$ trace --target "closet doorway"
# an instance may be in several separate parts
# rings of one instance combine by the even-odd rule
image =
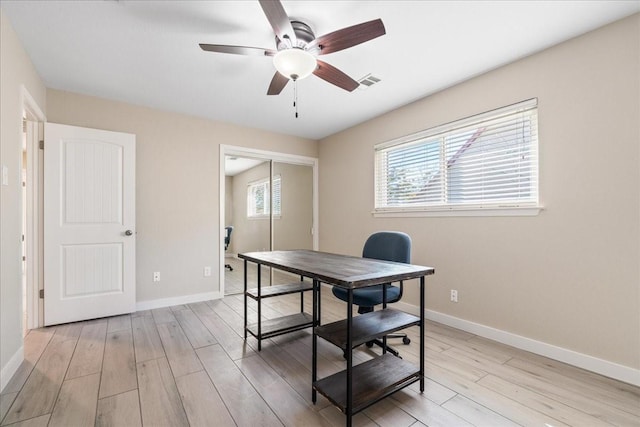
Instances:
[[[317,159],[307,157],[228,146],[221,146],[220,225],[222,239],[220,277],[220,291],[225,295],[242,293],[244,284],[244,262],[237,258],[237,254],[258,251],[297,249],[318,249],[317,216],[318,208],[317,185]],[[271,272],[266,266],[261,273],[263,286],[291,281],[291,277],[279,277],[283,273]],[[248,271],[250,283],[255,283],[256,268],[252,265]],[[229,239],[225,239],[229,232],[228,228],[232,228]]]

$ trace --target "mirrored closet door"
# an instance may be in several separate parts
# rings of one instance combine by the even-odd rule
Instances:
[[[256,251],[293,249],[314,249],[314,211],[314,165],[277,161],[267,158],[244,157],[239,155],[226,154],[224,164],[225,170],[224,195],[224,229],[232,227],[229,238],[225,240],[223,287],[225,295],[243,293],[243,261],[237,258],[237,254]],[[261,273],[263,286],[287,282],[293,280],[286,273],[278,272],[274,273],[264,266]],[[252,265],[248,272],[250,282],[255,283],[256,268]],[[286,275],[288,277],[274,277],[273,274],[281,276]]]

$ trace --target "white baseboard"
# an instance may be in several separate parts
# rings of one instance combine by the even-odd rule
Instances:
[[[426,310],[424,315],[427,319],[453,327],[486,338],[559,361],[640,387],[640,370],[632,368],[560,347],[480,324],[431,310]],[[419,315],[419,307],[401,302],[392,304],[402,310],[415,315]]]
[[[2,392],[10,380],[16,372],[20,366],[24,359],[24,348],[22,345],[0,371],[0,392]]]
[[[136,304],[136,310],[139,311],[160,308],[177,305],[193,303],[223,298],[223,296],[220,292],[217,291],[211,292],[196,294],[174,297],[157,299],[153,300],[139,301]]]

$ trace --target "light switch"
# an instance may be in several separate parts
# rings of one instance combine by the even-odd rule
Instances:
[[[6,165],[2,165],[2,185],[8,186],[9,185],[8,168]]]

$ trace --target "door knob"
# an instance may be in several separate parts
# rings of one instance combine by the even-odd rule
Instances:
[[[125,233],[126,236],[131,236],[133,234],[132,230],[126,230]]]

